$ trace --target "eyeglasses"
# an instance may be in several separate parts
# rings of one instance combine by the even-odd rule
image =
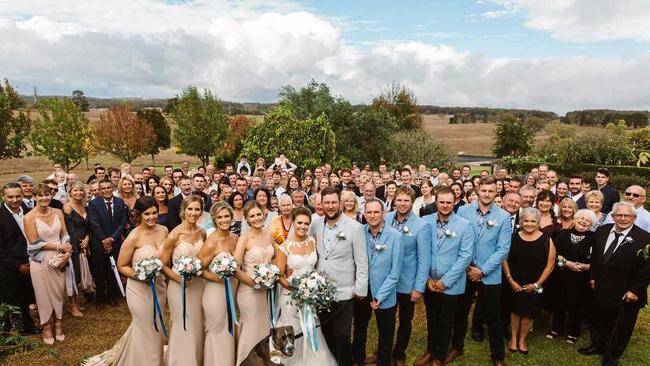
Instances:
[[[641,194],[630,192],[626,192],[623,194],[627,197],[631,197],[629,196],[636,198],[642,197],[646,196]]]
[[[618,218],[632,218],[636,216],[637,215],[620,214],[614,214],[611,216]]]

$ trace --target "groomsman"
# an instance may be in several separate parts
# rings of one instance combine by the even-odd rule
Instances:
[[[471,260],[474,250],[474,232],[468,221],[453,213],[454,201],[454,194],[448,187],[443,187],[438,190],[436,198],[437,213],[425,217],[431,226],[431,262],[427,287],[427,291],[424,296],[427,318],[427,350],[424,356],[416,361],[415,365],[425,365],[432,361],[432,366],[441,366],[445,361],[451,338],[454,321],[460,299],[465,292],[466,280],[465,272]]]
[[[378,339],[377,366],[391,366],[391,352],[395,328],[395,321],[397,298],[397,286],[402,265],[402,253],[400,232],[384,224],[384,205],[377,199],[366,202],[365,216],[368,223],[364,227],[368,257],[368,269],[369,287],[367,296],[362,300],[355,303],[354,310],[354,334],[352,347],[353,351],[353,364],[364,364],[368,325],[374,310],[378,332]]]
[[[168,212],[169,222],[167,227],[170,231],[181,223],[180,212],[180,207],[182,202],[185,197],[191,194],[192,190],[192,181],[190,177],[186,176],[181,176],[178,181],[178,187],[180,188],[180,192],[176,196],[169,200],[168,205]]]
[[[455,318],[452,339],[452,348],[444,363],[450,363],[462,354],[464,347],[464,340],[467,329],[468,317],[474,293],[479,292],[478,301],[482,302],[484,314],[487,321],[491,358],[494,365],[504,365],[505,352],[504,347],[504,333],[501,317],[501,298],[502,264],[508,254],[510,248],[512,231],[509,214],[494,204],[496,193],[496,181],[494,177],[487,176],[480,179],[479,188],[479,199],[471,204],[463,206],[458,210],[458,215],[470,222],[476,238],[472,261],[467,269],[468,280],[465,292],[459,303],[459,307]]]
[[[323,335],[330,350],[340,366],[350,366],[352,361],[352,348],[350,337],[352,330],[352,320],[354,309],[354,302],[363,301],[368,292],[368,262],[363,225],[341,213],[340,191],[333,187],[328,187],[321,191],[324,216],[314,219],[310,227],[310,236],[315,237],[318,255],[317,270],[325,272],[337,285],[337,300],[332,306],[329,312],[323,312],[319,314]]]
[[[384,224],[394,228],[401,233],[401,242],[403,254],[403,262],[400,276],[397,286],[397,302],[399,317],[399,324],[393,354],[393,358],[396,366],[404,366],[406,358],[406,353],[412,330],[412,320],[414,315],[415,305],[422,297],[425,289],[431,262],[431,228],[427,222],[420,218],[412,211],[415,193],[409,186],[403,184],[397,189],[395,201],[395,210],[386,214]]]
[[[94,199],[88,204],[88,218],[92,232],[90,246],[90,260],[93,277],[96,284],[96,299],[99,308],[103,308],[106,302],[110,302],[113,307],[117,305],[118,290],[116,279],[111,268],[110,257],[117,258],[122,242],[122,237],[127,217],[125,202],[117,197],[113,196],[113,185],[110,180],[104,179],[99,185],[101,196]]]
[[[591,328],[591,346],[577,350],[583,355],[603,354],[602,366],[617,366],[633,332],[640,309],[647,305],[647,288],[650,281],[650,263],[640,252],[650,241],[650,234],[634,224],[636,217],[635,207],[629,202],[614,203],[612,213],[614,224],[601,225],[593,235],[593,247],[590,272],[591,286],[594,290],[594,323]]]

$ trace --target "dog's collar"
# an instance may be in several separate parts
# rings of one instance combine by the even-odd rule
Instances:
[[[283,364],[284,357],[285,357],[283,353],[277,348],[273,340],[273,336],[269,336],[269,353],[270,361],[276,364]]]

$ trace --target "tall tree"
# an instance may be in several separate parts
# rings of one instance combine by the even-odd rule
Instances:
[[[174,132],[174,137],[179,147],[180,152],[198,157],[204,165],[209,164],[210,157],[215,154],[227,137],[229,117],[224,113],[221,102],[207,89],[201,95],[196,87],[192,86],[183,90],[178,98],[172,114],[176,125]]]
[[[228,136],[219,149],[215,152],[214,159],[214,164],[220,166],[228,162],[234,161],[240,153],[243,147],[243,138],[250,127],[254,125],[256,121],[244,115],[236,115],[229,118]]]
[[[394,119],[386,110],[382,108],[376,111],[369,107],[365,107],[352,115],[348,123],[341,126],[336,134],[337,140],[337,152],[342,155],[340,158],[343,163],[349,164],[350,162],[379,164],[384,151],[396,129],[396,124]]]
[[[514,117],[507,117],[498,123],[495,132],[495,141],[493,147],[493,152],[496,157],[500,157],[509,156],[518,157],[527,155],[532,149],[532,145],[535,134],[530,128]]]
[[[15,158],[20,157],[21,153],[26,149],[25,142],[25,138],[29,135],[30,127],[30,121],[27,115],[23,111],[16,113],[16,111],[24,106],[24,102],[16,91],[6,78],[4,84],[0,83],[0,159]]]
[[[155,155],[159,153],[162,150],[170,148],[171,144],[171,129],[165,118],[162,114],[159,109],[140,109],[137,113],[137,117],[149,123],[153,129],[155,140],[149,153],[151,155],[152,161],[155,165]]]
[[[316,118],[309,118],[302,120],[295,118],[291,109],[286,106],[280,105],[265,116],[264,123],[257,124],[249,129],[244,140],[242,153],[271,160],[281,154],[285,154],[289,160],[295,163],[301,168],[313,167],[325,161],[332,162],[336,156],[336,141],[334,133],[323,115]]]
[[[383,108],[387,110],[395,119],[399,130],[405,130],[421,128],[423,118],[419,110],[416,97],[412,91],[406,87],[397,83],[393,82],[386,87],[380,96],[376,97],[372,103],[372,108],[376,110]]]
[[[89,111],[89,103],[86,97],[85,96],[83,91],[79,90],[74,90],[72,93],[72,99],[77,106],[83,111],[85,112]]]
[[[64,170],[68,171],[77,167],[86,156],[83,142],[90,136],[91,131],[88,119],[79,107],[68,97],[62,99],[50,98],[39,102],[39,111],[40,117],[33,122],[33,126],[30,136],[30,142],[36,154],[43,155],[56,163],[61,164]]]
[[[104,112],[100,116],[100,121],[95,125],[94,134],[96,142],[100,150],[113,154],[125,162],[130,163],[137,158],[143,155],[150,153],[155,142],[156,137],[153,128],[149,122],[140,118],[125,105],[117,105]]]

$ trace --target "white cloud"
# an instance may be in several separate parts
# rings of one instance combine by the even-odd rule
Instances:
[[[572,42],[593,42],[607,40],[631,39],[650,43],[650,1],[644,0],[547,0],[543,1],[535,0],[489,0],[489,2],[504,7],[504,13],[516,10],[520,11],[526,19],[525,25],[532,29],[550,32],[555,38]]]
[[[489,106],[548,109],[560,112],[581,108],[646,108],[650,95],[650,54],[628,60],[592,58],[502,59],[489,58],[450,46],[408,41],[381,41],[359,48],[344,39],[345,29],[337,23],[287,2],[277,1],[271,3],[196,1],[190,7],[151,0],[114,0],[114,6],[101,12],[103,2],[71,0],[63,7],[44,0],[33,0],[33,9],[21,2],[0,8],[0,71],[27,94],[36,85],[42,94],[68,94],[75,89],[81,89],[91,96],[136,96],[169,97],[188,85],[211,88],[223,99],[241,101],[274,101],[281,85],[302,86],[311,79],[328,83],[334,91],[355,103],[368,102],[389,82],[398,81],[413,89],[421,103],[444,105]]]

